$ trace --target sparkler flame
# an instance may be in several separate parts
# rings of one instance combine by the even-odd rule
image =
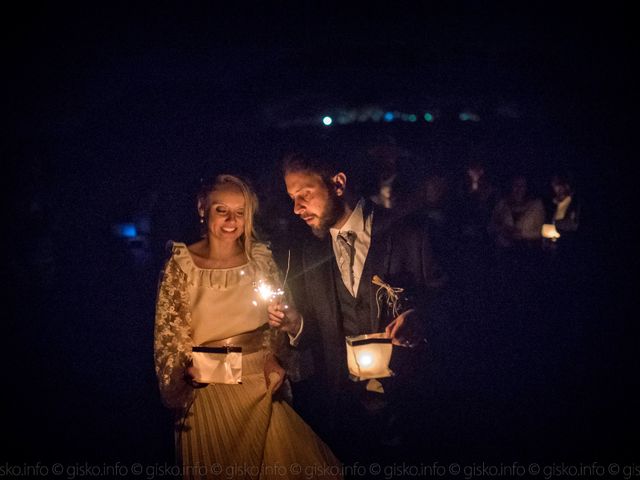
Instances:
[[[254,289],[262,299],[266,301],[275,299],[280,296],[284,295],[284,290],[280,289],[282,288],[275,289],[268,283],[261,279],[256,285]]]

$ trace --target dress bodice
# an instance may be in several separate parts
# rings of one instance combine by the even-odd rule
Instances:
[[[268,322],[266,303],[255,290],[256,284],[261,280],[274,284],[275,280],[273,272],[275,267],[269,249],[263,244],[255,243],[252,249],[252,260],[245,264],[237,267],[221,269],[209,269],[196,266],[185,243],[174,242],[172,248],[172,257],[188,279],[188,290],[191,315],[192,341],[195,346],[237,335],[256,329]]]

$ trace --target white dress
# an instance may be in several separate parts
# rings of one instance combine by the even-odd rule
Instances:
[[[268,320],[266,309],[254,289],[257,280],[276,281],[280,276],[267,246],[256,242],[252,250],[252,261],[243,266],[226,269],[202,269],[195,265],[185,244],[174,242],[172,256],[166,264],[160,284],[156,309],[155,340],[155,362],[163,403],[177,412],[177,449],[182,461],[184,478],[341,478],[340,464],[331,451],[285,401],[274,399],[266,384],[263,371],[265,353],[272,347],[274,332],[264,327]],[[184,371],[191,359],[191,347],[215,342],[261,328],[265,331],[263,348],[259,351],[242,356],[242,385],[211,384],[205,388],[195,389],[184,380]]]

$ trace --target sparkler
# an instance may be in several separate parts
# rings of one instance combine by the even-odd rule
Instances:
[[[261,280],[254,284],[254,289],[263,300],[267,301],[271,301],[281,296],[286,292],[281,288],[274,289],[269,283],[263,280]]]
[[[262,300],[271,302],[285,295],[284,287],[288,276],[290,265],[290,250],[288,253],[287,270],[281,287],[275,288],[268,282],[263,279],[253,283],[254,290]],[[258,305],[258,301],[254,300],[252,302],[254,306]],[[285,309],[289,308],[285,303],[284,308]]]

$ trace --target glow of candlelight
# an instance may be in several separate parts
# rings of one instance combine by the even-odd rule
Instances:
[[[542,237],[545,238],[551,239],[553,241],[557,240],[560,236],[560,234],[557,230],[554,224],[545,224],[542,226],[541,233]]]
[[[360,355],[358,359],[361,366],[366,367],[370,366],[373,362],[373,358],[372,358],[371,354],[365,353]]]
[[[349,371],[349,375],[352,380],[357,381],[388,377],[394,375],[389,366],[392,354],[392,346],[391,339],[382,332],[355,336],[346,336],[347,367]]]

